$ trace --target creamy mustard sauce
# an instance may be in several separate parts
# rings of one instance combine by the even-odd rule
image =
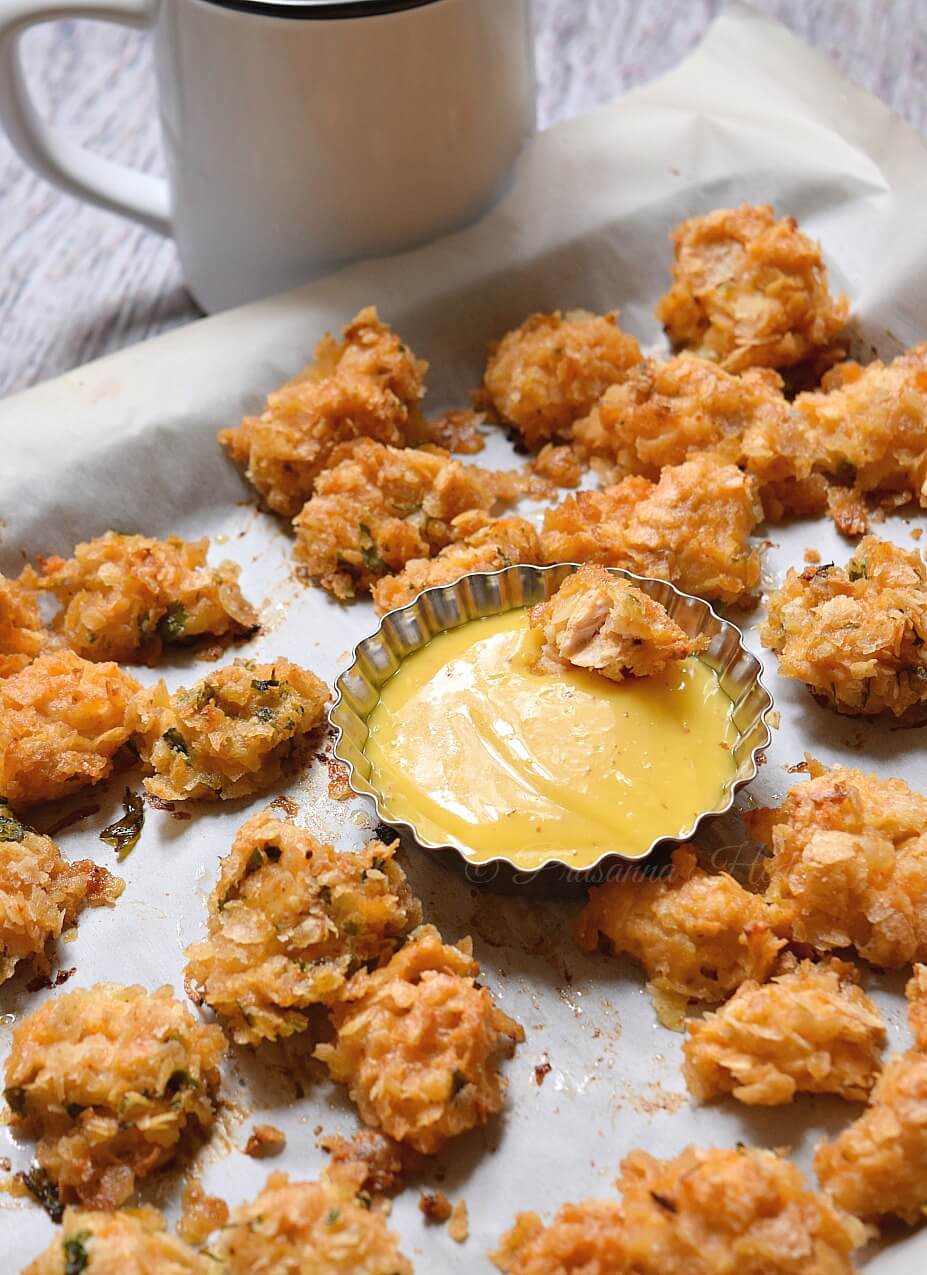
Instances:
[[[736,768],[731,750],[737,739],[731,704],[710,667],[695,658],[676,663],[659,676],[614,683],[598,674],[574,669],[535,673],[532,668],[539,641],[524,609],[467,624],[441,635],[406,660],[384,687],[370,718],[366,753],[387,814],[414,825],[428,840],[455,845],[477,862],[502,854],[523,868],[533,869],[556,857],[582,869],[605,852],[641,856],[656,837],[684,834],[701,811],[715,806]]]

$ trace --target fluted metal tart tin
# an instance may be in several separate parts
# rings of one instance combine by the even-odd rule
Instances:
[[[721,688],[733,702],[732,719],[739,736],[733,750],[736,768],[715,806],[703,810],[681,834],[657,838],[637,857],[609,851],[581,870],[556,857],[540,868],[526,871],[505,854],[477,861],[456,845],[435,843],[419,833],[413,823],[392,817],[370,779],[371,767],[365,754],[368,718],[379,700],[381,689],[408,656],[426,646],[434,637],[474,620],[537,604],[549,597],[580,564],[562,563],[547,566],[519,565],[465,575],[452,584],[426,589],[407,605],[385,614],[375,631],[356,645],[349,665],[335,681],[336,697],[328,715],[335,734],[333,756],[345,766],[351,791],[372,801],[379,820],[444,862],[462,867],[471,881],[504,889],[552,881],[585,884],[606,878],[608,868],[632,862],[636,864],[693,836],[704,821],[729,812],[739,791],[757,776],[760,753],[771,741],[766,719],[774,700],[761,681],[762,664],[745,648],[740,630],[700,598],[685,593],[669,583],[612,567],[611,573],[630,581],[664,606],[678,625],[690,636],[707,634],[710,644],[698,657],[716,672]]]

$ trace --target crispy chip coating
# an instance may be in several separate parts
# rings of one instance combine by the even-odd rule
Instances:
[[[764,516],[754,481],[734,466],[719,466],[708,457],[700,457],[664,469],[657,484],[637,475],[600,491],[584,491],[567,498],[545,514],[541,545],[545,562],[575,561],[622,567],[641,575],[668,580],[686,591],[711,599],[734,603],[756,587],[760,573],[759,555],[749,544],[749,534]]]
[[[905,989],[909,1002],[909,1018],[917,1047],[891,1058],[878,1080],[865,1112],[832,1142],[822,1142],[815,1153],[814,1166],[820,1182],[842,1208],[866,1221],[877,1223],[886,1218],[898,1218],[912,1226],[922,1222],[927,1214],[927,1054],[924,1050],[925,1038],[924,997],[927,990],[927,970],[920,964]]]
[[[254,1044],[304,1031],[310,1025],[305,1011],[313,1004],[333,1004],[340,998],[348,978],[364,963],[388,959],[407,932],[421,922],[421,908],[394,858],[395,848],[372,840],[364,850],[339,852],[267,810],[252,817],[240,828],[229,855],[222,860],[218,882],[208,901],[208,938],[187,950],[186,980],[195,1001],[206,1003],[220,1016],[237,1043]]]
[[[743,205],[734,209],[722,209],[683,221],[673,232],[674,251],[673,285],[655,310],[674,346],[717,361],[728,371],[738,372],[751,367],[788,367],[828,350],[844,327],[849,309],[846,297],[832,298],[819,245],[800,231],[793,217],[777,220],[772,207]]]
[[[256,613],[243,597],[237,583],[240,569],[228,560],[213,568],[207,565],[208,538],[189,543],[173,535],[165,540],[110,532],[93,540],[76,545],[73,559],[44,558],[36,586],[54,594],[62,608],[52,626],[76,652],[88,660],[157,663],[165,645],[186,642],[204,635],[240,637],[250,632],[256,624]]]
[[[313,365],[269,395],[262,415],[246,418],[238,428],[220,431],[219,440],[234,460],[246,468],[247,476],[273,512],[294,517],[310,497],[316,477],[326,467],[335,445],[362,436],[400,447],[416,441],[423,428],[418,405],[424,393],[423,380],[428,364],[416,358],[387,324],[380,322],[375,307],[366,307],[344,330],[344,341],[339,344],[327,333],[318,344]]]
[[[582,950],[593,953],[603,939],[615,955],[627,954],[644,966],[657,1011],[663,1025],[680,1028],[682,1012],[689,1001],[721,1002],[746,980],[766,981],[784,942],[773,933],[774,911],[761,896],[746,891],[729,873],[709,873],[699,866],[692,846],[682,845],[673,852],[670,868],[659,878],[634,869],[620,878],[590,889],[589,898],[576,923],[575,940]]]
[[[148,1207],[117,1213],[66,1208],[61,1230],[48,1249],[26,1268],[22,1275],[71,1275],[86,1271],[87,1275],[216,1275],[216,1262],[209,1257],[198,1253],[181,1240],[168,1234],[164,1217],[154,1209]]]
[[[876,1006],[860,987],[854,966],[832,959],[817,965],[808,960],[792,964],[768,983],[745,982],[719,1010],[688,1021],[683,1072],[689,1091],[701,1102],[729,1093],[747,1105],[772,1105],[790,1102],[797,1092],[834,1093],[851,1101],[865,1101],[879,1073],[886,1029]]]
[[[433,925],[421,926],[384,968],[356,974],[330,1015],[337,1034],[335,1043],[317,1046],[316,1055],[325,1061],[334,1079],[345,1084],[364,1121],[423,1154],[434,1154],[449,1139],[483,1123],[502,1109],[505,1085],[498,1073],[499,1060],[512,1054],[515,1043],[524,1039],[523,1028],[494,1005],[489,990],[474,984],[480,967],[471,955],[469,939],[456,946],[445,945]]]
[[[521,1214],[493,1258],[506,1275],[852,1275],[851,1253],[866,1240],[866,1228],[807,1186],[798,1168],[772,1151],[753,1149],[700,1149],[690,1146],[672,1160],[661,1161],[642,1151],[634,1151],[623,1160],[617,1184],[622,1202],[592,1201],[566,1206],[546,1228],[534,1214]]]
[[[927,798],[899,779],[883,779],[841,766],[828,770],[815,761],[809,761],[810,781],[793,785],[779,809],[744,812],[744,818],[754,835],[770,847],[768,900],[785,918],[786,931],[798,942],[823,952],[854,946],[861,956],[881,967],[896,968],[927,957]]]
[[[123,890],[124,882],[90,860],[66,861],[53,840],[28,828],[13,816],[9,808],[0,803],[0,983],[12,976],[19,960],[30,959],[37,972],[48,974],[51,967],[47,951],[49,944],[75,923],[83,906],[113,905]]]
[[[43,624],[38,605],[38,596],[31,573],[26,571],[19,580],[11,580],[0,574],[0,678],[19,672],[49,645],[50,637]]]
[[[540,561],[540,541],[535,527],[524,518],[512,517],[487,520],[465,514],[456,524],[454,532],[462,537],[441,551],[432,559],[411,559],[397,575],[384,577],[373,586],[372,591],[375,607],[380,614],[405,605],[426,588],[453,583],[467,573],[490,571],[521,563],[536,563]]]
[[[616,311],[602,316],[579,310],[566,313],[535,313],[506,335],[490,350],[482,393],[500,421],[517,429],[528,446],[532,448],[556,436],[568,438],[574,421],[587,414],[608,386],[619,383],[642,358],[637,341],[618,327]]]
[[[131,700],[140,689],[137,682],[113,663],[97,664],[85,660],[70,651],[44,653],[18,673],[0,680],[0,790],[13,807],[23,807],[69,795],[85,785],[97,783],[112,772],[114,754],[126,743],[132,731],[128,723]]]
[[[624,382],[609,388],[587,416],[575,424],[573,435],[577,451],[591,462],[604,483],[615,483],[630,475],[640,475],[656,481],[663,466],[683,464],[693,454],[710,453],[719,464],[739,464],[743,456],[745,435],[752,431],[775,432],[777,444],[783,445],[783,422],[789,411],[778,375],[768,370],[750,370],[738,377],[705,359],[684,355],[662,362],[648,358],[630,372]]]
[[[215,1249],[225,1275],[349,1275],[412,1275],[412,1265],[399,1249],[399,1238],[388,1229],[383,1212],[371,1208],[369,1197],[361,1196],[357,1166],[336,1166],[322,1174],[318,1181],[291,1181],[285,1173],[272,1173],[256,1199],[233,1210],[229,1226],[224,1228]]]
[[[215,1115],[214,1099],[225,1042],[219,1027],[200,1025],[166,986],[151,994],[140,986],[99,985],[59,995],[40,1006],[15,1026],[5,1070],[5,1095],[18,1129],[39,1139],[35,1156],[66,1202],[78,1201],[91,1208],[112,1209],[131,1197],[136,1181],[173,1159],[192,1134],[209,1131]]]
[[[293,522],[297,533],[295,557],[314,578],[341,600],[366,592],[385,574],[399,572],[410,560],[430,557],[455,539],[453,520],[470,511],[490,512],[495,505],[513,502],[530,485],[530,480],[514,471],[495,473],[465,464],[441,452],[388,447],[366,438],[337,447],[331,454],[329,467],[317,478],[314,494]]]
[[[268,664],[239,660],[214,672],[190,688],[180,688],[170,695],[163,681],[136,696],[129,714],[143,760],[156,772],[143,782],[148,791],[163,800],[232,799],[267,789],[283,775],[299,768],[308,753],[309,736],[323,722],[329,693],[327,687],[315,675],[283,658]]]
[[[682,660],[706,648],[709,640],[703,636],[690,639],[669,615],[666,608],[631,583],[597,566],[584,566],[567,578],[552,597],[530,609],[530,624],[541,631],[544,641],[539,660],[556,668],[565,664],[596,671],[617,682],[626,676],[647,677],[664,670],[673,661]]]
[[[927,702],[927,568],[919,552],[906,550],[870,535],[862,540],[846,568],[832,564],[789,571],[781,588],[769,594],[768,620],[761,630],[762,643],[778,654],[780,674],[803,681],[820,701],[842,713],[854,715],[919,712]]]
[[[895,505],[912,500],[927,507],[927,343],[911,349],[887,364],[877,360],[862,367],[855,363],[840,364],[825,376],[822,390],[798,395],[787,415],[777,420],[771,414],[758,423],[748,444],[750,471],[760,473],[773,459],[781,475],[807,481],[809,475],[835,483],[827,497],[827,508],[843,535],[859,536],[867,531],[868,512],[864,497],[870,492]],[[786,495],[783,503],[786,511],[802,516],[802,508]]]

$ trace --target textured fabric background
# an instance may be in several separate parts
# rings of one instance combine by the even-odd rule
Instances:
[[[6,394],[198,316],[185,290],[173,244],[127,221],[83,205],[32,175],[0,134],[0,395]],[[601,103],[668,70],[695,44],[720,7],[720,0],[535,0],[541,126],[548,125]],[[156,173],[162,162],[149,47],[145,36],[106,24],[68,21],[32,30],[25,39],[27,70],[36,100],[45,116],[103,154]],[[922,132],[927,132],[927,94],[924,89],[927,54],[927,2],[923,0],[753,0],[757,7],[782,21],[837,62],[849,77],[876,93]]]

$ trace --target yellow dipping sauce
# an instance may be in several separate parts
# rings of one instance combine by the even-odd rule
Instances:
[[[710,668],[695,657],[673,664],[660,676],[614,683],[598,674],[570,668],[551,673],[532,671],[540,636],[529,629],[526,609],[468,623],[441,635],[405,660],[385,686],[368,722],[369,736],[365,750],[385,814],[412,824],[429,841],[455,845],[476,862],[503,855],[523,869],[533,869],[556,857],[582,869],[608,851],[634,857],[645,853],[655,837],[683,835],[701,811],[715,807],[736,768],[731,749],[738,738],[730,701]]]

